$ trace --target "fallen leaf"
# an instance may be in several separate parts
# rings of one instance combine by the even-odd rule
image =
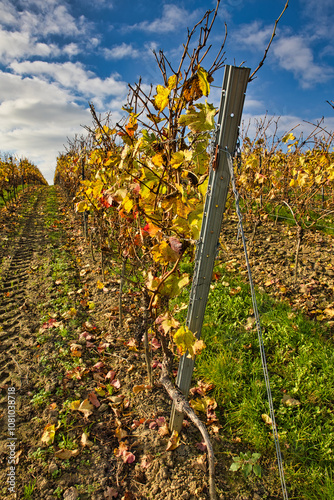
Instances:
[[[115,434],[116,438],[120,441],[124,438],[128,436],[128,434],[126,430],[125,430],[120,427],[118,427],[115,432]]]
[[[112,500],[113,498],[117,498],[118,494],[118,492],[115,488],[111,487],[107,487],[105,491],[104,492],[104,496],[105,500]]]
[[[96,392],[91,392],[88,396],[89,401],[97,408],[100,406],[100,403],[95,393]]]
[[[199,442],[201,443],[196,443],[195,445],[200,451],[205,452],[207,450],[207,446],[206,446],[205,442]]]
[[[142,456],[142,458],[140,464],[143,469],[147,468],[152,464],[153,460],[153,456],[149,454]]]
[[[171,437],[169,439],[167,444],[166,451],[171,451],[177,448],[180,444],[180,439],[177,431],[174,430],[172,433]]]
[[[169,429],[167,423],[165,423],[165,424],[160,427],[159,426],[158,433],[161,437],[163,437],[168,436],[169,434]]]
[[[301,404],[300,401],[297,400],[293,398],[289,395],[288,394],[284,394],[282,400],[283,404],[285,404],[287,406],[299,406]]]
[[[144,391],[146,386],[144,385],[136,385],[133,387],[133,391],[135,395],[136,394],[140,392]]]
[[[71,356],[76,357],[81,357],[82,355],[82,346],[74,343],[70,345],[70,348]]]
[[[93,446],[94,443],[89,440],[89,434],[88,434],[84,432],[81,437],[81,446],[90,448],[89,447]]]
[[[41,436],[41,441],[47,444],[51,444],[54,442],[55,432],[55,425],[53,424],[47,424],[44,429],[42,437]]]
[[[207,471],[206,459],[206,455],[205,454],[198,456],[194,464],[196,468],[198,468],[202,470],[202,471],[206,473]]]
[[[80,453],[78,449],[74,450],[61,449],[63,450],[56,451],[55,454],[56,457],[62,460],[66,460],[72,458],[70,457],[76,456]]]
[[[77,409],[79,411],[83,413],[85,417],[86,418],[88,418],[93,412],[91,411],[95,408],[94,407],[90,402],[88,399],[85,399],[80,405]]]
[[[112,370],[111,370],[106,374],[105,378],[108,379],[110,379],[112,381],[114,378],[116,374],[116,372]]]
[[[266,423],[264,424],[271,426],[272,424],[272,419],[266,414],[262,414],[261,416],[262,420]]]

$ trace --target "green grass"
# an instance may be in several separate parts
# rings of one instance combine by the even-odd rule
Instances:
[[[316,499],[329,500],[334,498],[334,484],[331,470],[334,458],[334,350],[329,328],[308,319],[301,314],[294,312],[286,303],[274,301],[269,295],[257,293],[260,314],[276,419],[284,461],[284,467],[290,499]],[[249,288],[236,273],[229,273],[221,266],[222,278],[212,286],[201,336],[207,346],[196,361],[195,377],[214,383],[219,416],[224,432],[241,438],[242,443],[267,457],[275,457],[275,449],[270,428],[260,416],[269,412],[256,328],[252,323],[253,313]],[[282,399],[286,393],[301,404],[294,406],[284,406]]]

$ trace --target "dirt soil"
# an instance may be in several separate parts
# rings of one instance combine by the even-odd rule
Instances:
[[[123,295],[123,326],[119,326],[119,280],[109,274],[102,287],[98,284],[102,279],[99,259],[93,255],[82,234],[81,219],[75,219],[62,203],[55,224],[47,224],[46,203],[52,188],[38,189],[35,201],[27,201],[29,197],[26,192],[13,211],[1,215],[0,255],[1,261],[0,300],[0,440],[1,480],[0,499],[26,499],[103,500],[107,499],[204,500],[209,498],[206,454],[201,449],[201,434],[187,421],[180,435],[180,445],[172,451],[166,451],[170,436],[166,432],[172,402],[159,382],[160,370],[158,363],[154,363],[154,387],[148,386],[144,353],[141,344],[141,316],[139,296],[134,293]],[[294,287],[292,263],[295,244],[293,228],[266,225],[259,228],[251,252],[255,281],[268,291],[290,301],[294,307],[304,309],[307,314],[333,324],[325,311],[333,308],[333,238],[315,233],[308,236],[302,252],[299,285]],[[233,456],[249,449],[237,437],[209,428],[216,457],[216,483],[219,500],[281,499],[280,487],[273,462],[262,462],[263,479],[247,479],[229,470]],[[236,239],[236,221],[231,217],[225,222],[223,255],[230,268],[245,272],[240,243]],[[11,449],[7,444],[15,442],[15,493],[10,493],[7,482]],[[12,435],[8,425],[8,394],[15,395],[15,429]],[[65,264],[61,278],[54,269],[54,258],[61,252]],[[60,310],[57,304],[64,300],[66,295],[66,311]]]

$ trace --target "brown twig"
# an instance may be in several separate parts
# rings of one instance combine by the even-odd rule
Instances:
[[[176,410],[180,412],[185,413],[198,429],[202,436],[207,448],[209,471],[209,490],[210,500],[216,500],[217,498],[215,484],[215,459],[213,449],[208,432],[204,424],[203,424],[189,404],[185,397],[179,389],[173,385],[168,376],[168,363],[165,355],[162,365],[162,371],[160,379],[160,383],[164,386],[168,394],[173,401],[175,405]]]
[[[274,38],[276,34],[276,31],[277,25],[287,8],[288,8],[289,0],[287,0],[285,5],[279,17],[276,19],[271,37],[268,44],[266,48],[262,59],[255,70],[253,72],[249,77],[249,81],[253,80],[255,75],[263,65],[268,53],[269,49]]]

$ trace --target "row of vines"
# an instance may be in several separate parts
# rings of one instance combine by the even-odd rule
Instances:
[[[143,85],[129,86],[128,103],[122,108],[126,115],[122,121],[113,126],[109,115],[102,118],[90,104],[94,125],[88,129],[88,136],[70,142],[67,151],[58,157],[54,181],[74,204],[75,210],[83,215],[86,237],[100,250],[102,275],[109,262],[120,278],[140,289],[147,322],[154,320],[156,332],[167,349],[166,336],[174,331],[174,340],[182,354],[187,348],[194,356],[203,346],[185,327],[179,327],[170,306],[170,301],[179,295],[190,282],[189,265],[194,259],[195,243],[199,236],[211,157],[210,144],[215,133],[215,117],[218,110],[207,101],[214,73],[224,65],[224,43],[209,68],[204,70],[203,60],[207,58],[206,42],[218,10],[210,20],[210,11],[190,32],[178,67],[174,69],[162,51],[155,55],[162,77],[162,84],[146,93]],[[318,125],[306,139],[296,137],[291,130],[278,140],[275,131],[269,135],[273,123],[264,121],[258,124],[256,136],[252,140],[244,133],[238,165],[238,187],[246,220],[254,229],[271,215],[278,216],[282,209],[286,210],[297,227],[296,262],[304,232],[323,221],[329,223],[334,212],[334,170],[333,135]],[[200,26],[200,34],[197,46],[189,53],[193,35]]]
[[[24,185],[47,185],[47,182],[38,168],[28,160],[26,158],[18,160],[19,159],[3,155],[0,159],[0,197],[5,205],[9,200],[13,198],[15,199],[20,186],[24,187]]]

